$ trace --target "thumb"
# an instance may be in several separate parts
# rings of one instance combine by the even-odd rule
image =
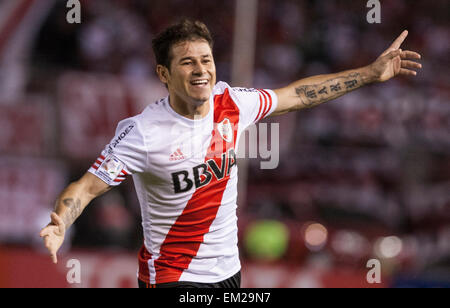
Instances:
[[[50,216],[51,218],[52,223],[56,225],[61,233],[62,234],[64,234],[65,230],[65,224],[58,214],[57,214],[54,212],[52,212]]]

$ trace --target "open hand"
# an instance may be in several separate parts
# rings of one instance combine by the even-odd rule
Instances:
[[[421,54],[408,50],[404,51],[399,48],[408,35],[408,31],[405,30],[392,44],[389,48],[385,50],[375,62],[371,66],[372,72],[375,76],[375,80],[379,82],[384,82],[398,75],[411,76],[416,76],[417,72],[413,69],[422,69],[422,64],[412,60],[417,60],[421,58]]]
[[[41,230],[40,235],[44,241],[45,247],[49,250],[53,263],[57,264],[57,252],[63,243],[65,235],[65,228],[66,230],[65,224],[61,218],[54,212],[52,212],[50,218],[51,216],[51,223]]]

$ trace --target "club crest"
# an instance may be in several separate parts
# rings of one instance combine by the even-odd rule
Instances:
[[[233,131],[231,123],[229,119],[227,118],[225,118],[221,123],[217,124],[217,129],[222,138],[227,142],[232,142],[233,138]]]

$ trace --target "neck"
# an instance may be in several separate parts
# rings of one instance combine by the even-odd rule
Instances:
[[[202,118],[206,116],[209,112],[210,107],[209,100],[202,102],[187,102],[179,99],[175,96],[169,95],[169,103],[171,107],[172,107],[174,111],[182,116],[192,120]]]

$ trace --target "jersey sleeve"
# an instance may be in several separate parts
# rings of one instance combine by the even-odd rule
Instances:
[[[132,118],[120,122],[117,127],[115,136],[102,152],[93,165],[87,171],[93,174],[110,186],[118,186],[129,175],[136,173],[144,172],[147,162],[147,154],[144,137],[140,129],[137,121]]]
[[[272,90],[266,89],[232,88],[232,92],[237,99],[239,103],[239,107],[241,111],[240,115],[246,127],[256,123],[267,117],[274,112],[277,107],[278,103],[278,99],[276,94]]]

